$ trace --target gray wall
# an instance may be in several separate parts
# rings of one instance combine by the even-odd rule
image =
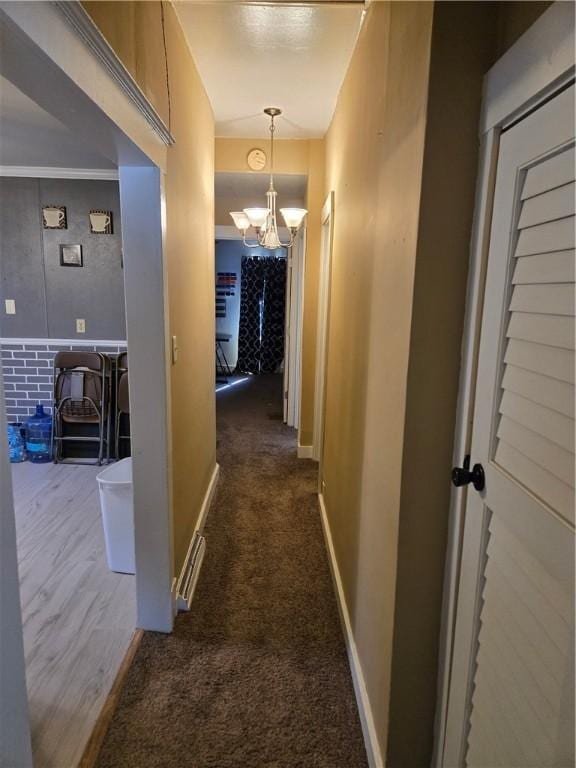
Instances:
[[[125,340],[125,322],[123,274],[121,266],[121,249],[120,212],[118,182],[112,181],[37,179],[2,177],[0,183],[0,335],[4,338],[40,338]],[[68,229],[64,230],[43,230],[41,211],[43,205],[66,205]],[[113,215],[113,235],[91,234],[88,212],[93,209],[111,210]],[[59,244],[82,244],[84,267],[60,267]],[[16,315],[6,315],[4,299],[15,299]],[[86,323],[86,334],[76,334],[76,318],[83,318]]]

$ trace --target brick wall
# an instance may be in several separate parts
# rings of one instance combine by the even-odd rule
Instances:
[[[56,352],[61,350],[96,351],[114,355],[126,350],[126,343],[119,342],[103,345],[72,342],[52,343],[48,339],[44,341],[19,341],[1,340],[0,345],[6,404],[7,421],[21,421],[34,412],[37,403],[43,404],[47,412],[51,412],[53,376],[53,360]]]

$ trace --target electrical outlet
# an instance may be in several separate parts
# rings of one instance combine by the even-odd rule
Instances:
[[[15,300],[11,299],[6,299],[5,302],[5,311],[7,315],[15,315],[16,311]]]
[[[76,319],[76,332],[79,333],[84,333],[86,332],[86,328],[85,319]]]

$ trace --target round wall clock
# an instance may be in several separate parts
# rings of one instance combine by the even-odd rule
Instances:
[[[265,152],[261,149],[255,148],[250,150],[247,156],[247,163],[249,168],[254,171],[261,171],[265,167],[267,159]]]

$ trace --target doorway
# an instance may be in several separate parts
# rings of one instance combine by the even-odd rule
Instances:
[[[263,373],[280,374],[284,365],[287,268],[287,255],[285,249],[267,253],[257,248],[241,256],[241,290],[238,341],[238,352],[237,369],[244,374],[258,375]]]
[[[265,196],[269,181],[268,173],[217,172],[215,176],[216,264],[216,361],[217,389],[233,385],[245,377],[262,373],[275,373],[282,378],[281,389],[283,420],[288,426],[297,429],[299,425],[305,246],[306,242],[305,225],[300,228],[292,246],[272,250],[250,247],[255,241],[248,236],[249,245],[244,244],[240,233],[231,223],[230,212],[258,205]],[[308,179],[302,174],[275,173],[275,185],[283,206],[304,207]],[[290,240],[290,231],[280,226],[280,238],[283,243]]]
[[[231,240],[217,238],[215,250],[215,308],[216,330],[216,380],[217,388],[231,384],[239,378],[266,373],[271,374],[280,374],[285,364],[285,335],[287,267],[287,250],[282,248],[269,252],[262,248],[249,249],[238,239]]]
[[[2,149],[3,174],[0,180],[0,230],[5,247],[0,268],[4,306],[0,321],[4,399],[8,427],[29,712],[31,717],[33,754],[36,765],[76,765],[116,674],[130,646],[136,627],[136,599],[133,538],[125,542],[119,530],[105,531],[101,518],[98,477],[112,471],[120,449],[115,438],[123,436],[121,448],[128,456],[130,440],[125,438],[129,416],[128,397],[120,433],[118,383],[128,381],[122,259],[121,218],[117,170],[95,169],[93,175],[111,178],[63,178],[82,174],[61,168],[42,172],[26,165],[11,171],[9,146]],[[11,108],[0,115],[0,132],[10,135],[13,119],[19,115],[18,131],[33,130],[49,118],[27,101],[25,121],[18,106],[25,96],[3,80],[3,96],[9,92]],[[62,159],[73,158],[72,141],[68,136]],[[62,148],[53,133],[52,156]],[[67,243],[71,253],[63,258],[61,243]],[[105,495],[115,494],[114,486],[107,485]],[[22,146],[18,158],[26,158]]]

